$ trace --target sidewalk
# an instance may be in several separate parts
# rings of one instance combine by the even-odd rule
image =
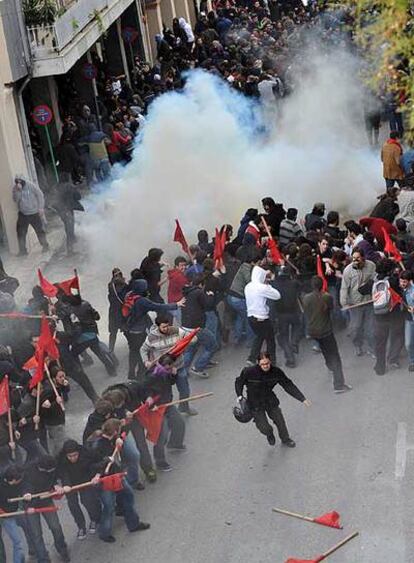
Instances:
[[[16,302],[19,307],[25,304],[31,295],[32,287],[38,283],[37,269],[45,270],[53,258],[62,248],[65,243],[65,235],[62,222],[55,214],[48,219],[47,238],[51,249],[47,253],[43,253],[35,234],[30,227],[27,239],[28,256],[21,257],[6,253],[2,255],[3,262],[5,271],[9,276],[16,277],[20,283],[15,295]]]

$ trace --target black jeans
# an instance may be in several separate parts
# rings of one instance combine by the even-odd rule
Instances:
[[[45,233],[43,225],[39,213],[31,215],[24,215],[23,213],[19,212],[16,226],[19,248],[20,253],[27,253],[26,242],[26,238],[28,230],[29,225],[31,225],[35,231],[38,238],[39,242],[44,249],[48,249],[48,244]]]
[[[81,529],[86,529],[86,523],[84,515],[80,505],[79,500],[85,508],[91,521],[98,523],[101,516],[101,505],[98,492],[93,488],[82,490],[80,492],[75,491],[66,495],[68,506],[78,528]]]
[[[140,349],[144,342],[146,338],[146,332],[139,333],[125,332],[125,336],[127,340],[129,349],[129,360],[128,379],[136,379],[138,374],[143,373],[145,369],[140,353]]]
[[[148,443],[145,437],[145,431],[143,427],[134,419],[131,424],[131,431],[133,435],[138,449],[140,454],[140,465],[143,471],[146,473],[151,470],[153,470],[153,464],[150,452],[148,447]]]
[[[98,396],[88,376],[83,370],[78,357],[74,357],[67,347],[61,345],[59,348],[61,363],[68,377],[76,382],[80,386],[91,401],[95,403],[98,398]]]
[[[166,409],[162,429],[157,443],[154,447],[154,459],[158,462],[165,462],[165,445],[167,444],[172,447],[179,447],[183,445],[184,436],[185,434],[185,423],[183,418],[175,406],[171,406]]]
[[[78,357],[83,352],[88,349],[92,351],[104,365],[108,375],[112,376],[116,376],[116,369],[112,360],[108,356],[102,349],[98,338],[81,343],[72,345],[72,352],[75,357]]]
[[[262,321],[258,321],[255,317],[249,317],[248,320],[255,336],[248,359],[250,362],[256,363],[257,359],[262,348],[263,342],[266,342],[267,351],[270,355],[272,363],[276,364],[276,350],[275,335],[271,321],[268,319]]]
[[[280,346],[284,352],[286,361],[290,362],[294,360],[294,349],[298,347],[300,341],[302,336],[302,319],[300,313],[277,313],[278,327],[277,339]]]
[[[319,345],[327,367],[333,374],[333,380],[334,388],[338,389],[344,386],[344,378],[341,358],[339,352],[336,340],[334,334],[332,333],[322,338],[315,338]]]
[[[289,434],[283,414],[279,406],[275,405],[264,406],[264,409],[254,409],[253,412],[255,425],[262,434],[269,436],[273,434],[273,429],[268,420],[267,416],[273,421],[276,426],[280,438],[282,442],[287,442],[290,438]]]
[[[374,315],[374,346],[376,359],[376,363],[374,369],[377,373],[381,374],[385,373],[386,366],[387,348],[388,350],[388,359],[389,363],[397,363],[404,344],[404,319],[402,313],[397,311],[386,315]],[[389,348],[386,347],[389,340]]]

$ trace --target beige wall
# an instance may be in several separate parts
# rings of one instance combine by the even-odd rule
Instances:
[[[10,251],[17,254],[16,220],[17,216],[16,207],[12,199],[12,189],[14,177],[17,172],[28,176],[24,148],[19,126],[15,94],[13,86],[4,86],[12,80],[2,23],[0,18],[0,172],[0,207]]]
[[[150,38],[150,45],[152,56],[153,63],[155,63],[157,59],[157,50],[155,40],[155,35],[162,32],[162,16],[159,1],[158,1],[146,6],[146,12],[147,22]]]

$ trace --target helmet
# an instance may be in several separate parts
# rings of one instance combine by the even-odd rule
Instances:
[[[233,414],[237,421],[241,423],[246,423],[252,421],[253,415],[247,401],[244,397],[238,400],[238,404],[233,408]]]

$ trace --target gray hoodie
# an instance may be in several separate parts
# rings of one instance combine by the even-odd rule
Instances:
[[[25,215],[33,215],[44,211],[44,197],[42,191],[32,182],[23,176],[20,175],[15,177],[15,183],[13,187],[13,200],[17,203],[18,211]],[[21,189],[18,187],[17,182],[21,184]]]

